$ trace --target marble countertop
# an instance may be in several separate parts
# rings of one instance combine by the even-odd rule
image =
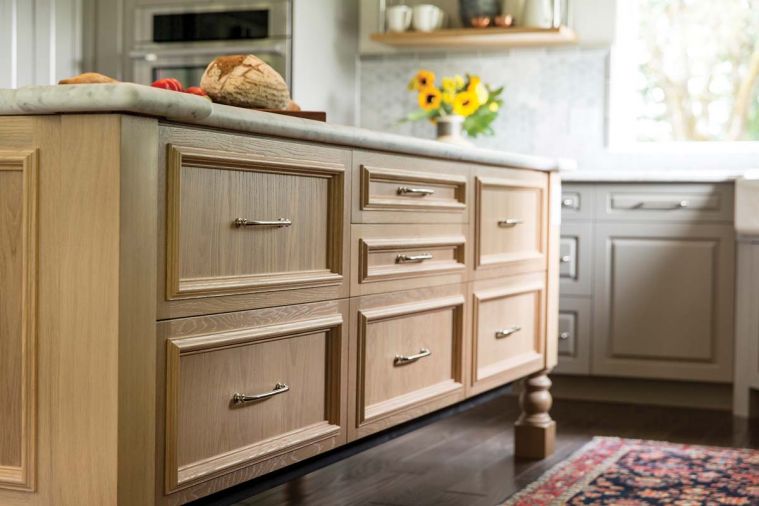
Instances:
[[[570,183],[672,183],[717,183],[732,182],[747,173],[750,169],[744,170],[625,170],[589,171],[580,169],[570,172],[562,173],[561,178],[563,182]]]
[[[499,166],[504,166],[545,171],[573,171],[577,165],[571,160],[533,156],[500,151],[465,147],[351,127],[319,122],[210,103],[204,98],[131,83],[112,84],[39,86],[0,90],[0,115],[26,115],[72,113],[101,113],[116,112],[146,115],[182,123],[345,146]]]

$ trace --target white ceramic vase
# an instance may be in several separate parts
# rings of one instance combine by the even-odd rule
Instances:
[[[464,117],[456,115],[440,116],[436,121],[437,133],[437,141],[457,145],[471,147],[473,144],[464,136],[463,127]]]

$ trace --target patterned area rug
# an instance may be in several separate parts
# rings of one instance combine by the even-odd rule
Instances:
[[[509,499],[503,506],[584,505],[646,506],[654,505],[697,506],[741,505],[759,506],[759,451],[753,450],[684,445],[662,442],[596,437],[571,457],[550,470],[535,482]]]

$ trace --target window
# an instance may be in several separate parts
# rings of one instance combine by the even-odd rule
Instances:
[[[618,0],[617,40],[612,55],[612,73],[610,82],[612,143],[638,143],[690,141],[759,141],[759,0]]]

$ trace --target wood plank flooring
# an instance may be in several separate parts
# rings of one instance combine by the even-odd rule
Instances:
[[[527,485],[556,463],[566,458],[596,435],[615,436],[698,444],[758,448],[759,444],[759,422],[736,419],[726,412],[579,401],[557,401],[551,412],[558,425],[557,450],[552,457],[543,461],[514,460],[513,455],[513,438],[512,425],[519,412],[516,399],[501,389],[440,413],[306,462],[198,502],[195,505],[256,506],[292,505],[326,506],[349,505],[398,506],[492,506]]]

